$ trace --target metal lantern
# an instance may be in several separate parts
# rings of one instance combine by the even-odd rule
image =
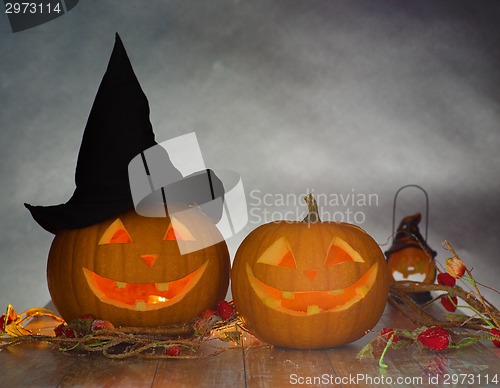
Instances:
[[[406,280],[432,284],[435,280],[436,274],[435,260],[436,252],[428,246],[427,242],[428,216],[428,196],[424,189],[416,185],[407,185],[399,189],[394,197],[393,212],[393,229],[392,236],[394,236],[393,243],[389,250],[385,252],[390,274],[394,281]],[[418,226],[421,220],[421,213],[417,213],[403,218],[394,234],[396,203],[399,192],[408,187],[415,187],[419,189],[424,193],[426,200],[426,222],[425,239],[421,234]],[[414,300],[420,303],[432,299],[429,292],[416,293],[411,295]]]

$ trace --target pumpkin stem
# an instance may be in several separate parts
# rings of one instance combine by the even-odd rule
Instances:
[[[302,222],[313,223],[317,222],[321,222],[319,215],[318,205],[311,192],[304,197],[304,201],[305,201],[308,208],[308,213]]]

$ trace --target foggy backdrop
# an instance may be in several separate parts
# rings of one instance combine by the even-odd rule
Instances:
[[[498,288],[500,275],[498,249],[500,226],[500,22],[500,2],[492,0],[425,0],[421,1],[381,0],[342,1],[332,0],[215,0],[137,1],[83,0],[67,14],[44,25],[13,34],[5,14],[0,15],[0,199],[0,308],[11,302],[19,312],[49,302],[45,271],[47,256],[53,236],[38,226],[22,204],[49,205],[67,202],[74,189],[74,170],[85,123],[113,48],[115,31],[120,34],[151,107],[151,119],[158,142],[195,130],[208,168],[233,170],[241,174],[249,202],[250,222],[242,233],[228,241],[232,257],[243,237],[273,214],[302,214],[306,206],[279,200],[287,194],[363,195],[378,199],[367,205],[323,205],[323,211],[343,215],[357,212],[362,227],[383,245],[391,233],[393,196],[400,186],[417,183],[426,189],[430,197],[429,243],[442,263],[448,255],[439,245],[448,238],[480,282]],[[414,188],[401,193],[396,220],[426,208],[421,194]],[[490,299],[500,304],[500,294],[489,292]]]

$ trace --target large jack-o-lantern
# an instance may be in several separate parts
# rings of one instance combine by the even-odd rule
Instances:
[[[170,218],[152,218],[140,216],[132,210],[104,222],[85,228],[57,232],[50,250],[47,269],[48,287],[55,306],[65,320],[71,320],[87,314],[110,321],[116,325],[137,326],[158,326],[187,321],[195,317],[205,309],[214,307],[220,299],[224,298],[228,288],[230,263],[228,250],[224,241],[200,250],[181,255],[176,240],[181,239],[188,243],[193,238],[207,237],[207,241],[214,241],[212,233],[220,233],[212,222],[202,213],[190,212],[189,220],[183,219],[183,223],[176,221],[176,230],[172,228]]]
[[[359,227],[345,223],[319,222],[315,200],[308,196],[311,214],[304,222],[281,221],[262,225],[247,236],[238,249],[232,271],[232,293],[238,312],[251,332],[265,342],[285,347],[310,349],[334,347],[357,340],[377,323],[386,305],[389,276],[383,254],[374,240]]]
[[[50,206],[34,206],[26,204],[34,219],[46,230],[56,235],[50,250],[47,269],[48,287],[54,303],[63,318],[68,321],[87,314],[110,321],[116,325],[141,326],[158,326],[190,320],[207,308],[213,308],[225,295],[228,287],[230,262],[227,247],[214,223],[218,223],[217,213],[222,213],[222,201],[215,201],[217,205],[209,206],[212,220],[196,210],[195,203],[205,204],[208,200],[203,193],[210,189],[211,200],[223,198],[223,184],[217,176],[204,168],[196,171],[197,163],[192,163],[192,157],[200,159],[201,155],[192,155],[189,147],[183,149],[179,146],[176,152],[185,154],[185,159],[177,157],[174,165],[168,152],[157,144],[149,116],[149,103],[135,74],[120,37],[116,34],[115,44],[104,76],[101,82],[84,131],[75,173],[75,190],[71,198],[64,204]],[[173,229],[169,218],[141,217],[132,210],[138,203],[165,206],[169,194],[185,204],[179,210],[170,200],[167,209],[172,210]],[[206,188],[187,181],[201,172],[207,172]],[[132,162],[138,157],[144,162],[140,168]],[[182,252],[189,252],[181,256],[177,239],[182,239]],[[156,204],[150,203],[151,197],[160,201]],[[137,199],[138,192],[145,196]]]

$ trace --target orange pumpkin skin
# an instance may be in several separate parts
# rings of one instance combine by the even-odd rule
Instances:
[[[54,304],[66,322],[87,314],[123,326],[159,326],[189,321],[206,309],[215,307],[217,302],[225,297],[228,288],[230,263],[228,250],[224,241],[191,253],[180,255],[174,232],[169,232],[170,218],[141,217],[133,210],[121,214],[117,217],[86,228],[60,231],[54,238],[49,254],[47,269],[48,287]],[[191,213],[188,227],[197,236],[211,236],[215,233],[220,233],[207,217],[201,213]],[[120,222],[126,231],[112,232]]]
[[[388,295],[389,275],[383,254],[374,240],[360,228],[351,224],[326,222],[314,223],[280,221],[261,226],[248,235],[237,250],[232,271],[232,293],[238,312],[251,332],[265,342],[279,346],[301,349],[313,349],[335,347],[357,340],[376,324],[382,315]]]

